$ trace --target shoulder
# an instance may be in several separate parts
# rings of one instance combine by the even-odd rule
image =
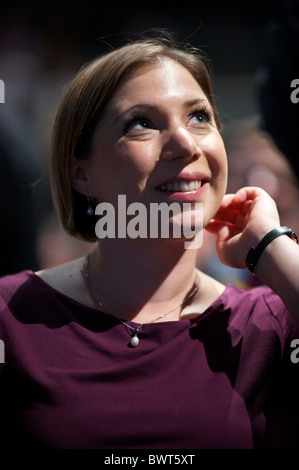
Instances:
[[[87,303],[82,303],[84,288],[84,283],[78,274],[76,280],[72,276],[74,272],[70,266],[61,265],[51,269],[40,272],[25,271],[12,275],[5,276],[0,279],[0,335],[5,331],[12,335],[12,331],[19,332],[23,335],[25,330],[28,331],[28,325],[34,329],[34,325],[55,325],[60,324],[62,318],[66,319],[73,315],[74,311],[81,313],[86,311]]]
[[[221,308],[225,310],[229,310],[232,323],[243,328],[252,326],[260,331],[267,331],[274,330],[285,338],[290,335],[296,334],[298,337],[299,329],[295,324],[291,316],[280,297],[267,286],[260,286],[249,289],[236,287],[232,285],[228,285],[220,298],[221,302]]]
[[[228,284],[225,288],[221,297],[223,304],[231,306],[237,306],[240,302],[244,305],[258,305],[267,301],[272,304],[276,304],[283,305],[282,301],[268,286],[262,285],[254,287],[249,288],[243,287],[238,287],[232,284]]]
[[[29,270],[10,275],[7,275],[0,278],[0,311],[2,314],[6,307],[13,308],[22,308],[43,303],[50,296],[57,298],[57,295],[61,294],[79,302],[83,300],[85,295],[83,276],[83,259],[80,259],[38,272],[34,272]]]
[[[68,289],[69,281],[82,276],[82,271],[84,267],[84,262],[85,258],[81,258],[50,268],[46,269],[36,272],[36,275],[51,287],[61,291]]]
[[[46,285],[64,295],[78,302],[87,306],[93,307],[94,305],[91,301],[86,285],[85,280],[86,258],[82,257],[72,261],[52,268],[37,272],[36,276],[42,280]]]
[[[280,314],[280,312],[285,312],[286,308],[280,297],[267,286],[263,285],[247,289],[234,286],[229,284],[224,291],[223,298],[224,303],[234,308],[242,307],[244,310],[248,311],[262,310],[263,312],[268,311],[270,315],[276,316]]]
[[[12,314],[17,314],[21,312],[29,312],[33,310],[42,310],[51,292],[51,287],[40,279],[32,270],[26,270],[18,273],[4,276],[0,278],[0,317],[2,322]]]
[[[24,289],[27,286],[31,286],[34,282],[35,275],[33,271],[29,270],[25,270],[18,273],[14,274],[5,275],[0,278],[0,299],[5,302],[8,302],[20,289]]]
[[[19,312],[31,311],[31,306],[39,297],[39,284],[40,280],[35,275],[33,271],[27,270],[15,274],[5,275],[0,278],[0,331],[2,334],[6,324],[7,329],[10,330],[14,323],[15,314]]]

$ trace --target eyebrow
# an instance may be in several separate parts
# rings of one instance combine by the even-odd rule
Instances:
[[[184,103],[184,107],[187,108],[193,107],[195,105],[201,103],[199,102],[204,102],[208,104],[210,104],[208,99],[206,98],[196,98],[188,100]]]
[[[128,108],[122,112],[117,116],[113,122],[114,125],[124,114],[128,114],[136,109],[142,108],[143,109],[155,110],[159,109],[159,104],[143,103],[138,103]],[[206,98],[194,98],[186,100],[183,104],[183,108],[187,109],[192,107],[198,104],[203,102],[211,106],[209,100]]]

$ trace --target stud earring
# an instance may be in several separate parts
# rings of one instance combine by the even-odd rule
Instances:
[[[92,207],[91,198],[87,197],[87,202],[88,206],[87,211],[87,215],[90,216],[94,215],[94,208]]]

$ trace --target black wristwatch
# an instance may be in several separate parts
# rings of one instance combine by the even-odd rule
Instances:
[[[298,244],[298,238],[294,231],[286,226],[282,226],[274,229],[267,233],[255,248],[251,247],[247,255],[245,260],[246,266],[251,273],[256,274],[256,269],[257,263],[262,253],[269,243],[270,243],[276,238],[281,235],[286,235],[290,237],[294,241]]]

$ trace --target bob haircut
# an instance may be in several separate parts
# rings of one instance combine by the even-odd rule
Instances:
[[[204,57],[201,51],[188,44],[178,44],[172,37],[148,38],[130,42],[95,59],[85,65],[71,81],[66,88],[55,119],[53,131],[51,166],[51,181],[52,193],[58,218],[64,229],[73,236],[91,242],[96,241],[95,226],[98,217],[94,215],[87,215],[87,198],[73,189],[70,176],[70,161],[74,157],[80,160],[88,158],[94,131],[110,100],[127,74],[140,66],[158,63],[162,58],[168,58],[181,64],[192,74],[204,92],[212,107],[217,127],[221,128],[220,121],[214,104],[210,74],[204,62]]]

